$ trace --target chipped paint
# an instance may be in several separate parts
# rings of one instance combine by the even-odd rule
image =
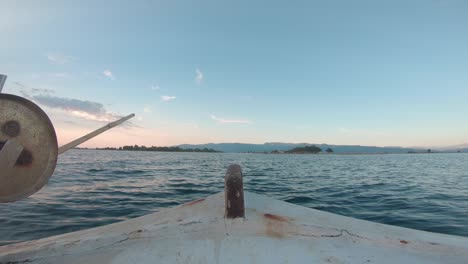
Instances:
[[[134,231],[133,231],[128,234],[128,238],[134,239],[141,238],[143,234],[142,235],[143,231],[144,230],[139,229]]]

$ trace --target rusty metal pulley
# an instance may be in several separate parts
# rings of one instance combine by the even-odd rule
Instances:
[[[44,111],[31,101],[21,97],[9,94],[2,94],[1,92],[7,76],[0,74],[0,203],[16,201],[29,196],[42,188],[48,181],[55,169],[59,155],[134,117],[134,114],[123,117],[64,145],[58,148],[56,133],[50,120]]]
[[[64,145],[59,148],[57,144],[57,138],[54,127],[48,116],[34,103],[22,97],[14,95],[1,93],[6,79],[6,75],[0,74],[0,203],[6,203],[15,201],[25,198],[38,191],[47,183],[54,172],[58,155],[63,153],[126,121],[135,116],[135,114],[128,115],[106,125],[92,132]]]
[[[0,93],[0,203],[15,201],[27,197],[40,189],[46,184],[53,173],[57,162],[58,152],[58,147],[56,134],[53,126],[47,115],[34,103],[24,98],[13,95]]]

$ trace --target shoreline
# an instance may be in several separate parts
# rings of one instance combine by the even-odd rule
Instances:
[[[397,155],[420,154],[468,154],[468,152],[425,152],[403,153],[391,153],[387,152],[377,153],[275,153],[267,152],[269,153],[261,152],[233,152],[211,151],[193,151],[189,150],[185,151],[174,151],[152,150],[122,150],[116,149],[94,148],[74,148],[74,150],[88,150],[111,151],[119,151],[134,152],[148,152],[171,153],[202,153],[225,154],[252,154],[275,155],[315,155],[322,156],[345,155]]]

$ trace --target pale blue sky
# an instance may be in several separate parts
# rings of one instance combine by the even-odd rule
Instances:
[[[341,144],[422,146],[453,145],[468,142],[468,1],[213,1],[0,1],[0,72],[9,76],[4,92],[26,95],[38,103],[50,116],[63,143],[118,116],[134,112],[137,116],[131,125],[95,139],[88,146],[121,145],[128,144],[169,145],[182,143],[241,142],[261,143],[271,141]]]

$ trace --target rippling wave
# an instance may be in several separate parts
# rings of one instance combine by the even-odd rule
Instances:
[[[224,186],[223,177],[228,164],[239,163],[243,169],[245,190],[261,194],[292,203],[352,217],[388,224],[441,233],[468,236],[468,154],[410,154],[388,155],[277,155],[210,153],[174,153],[73,150],[60,157],[55,173],[48,185],[35,195],[18,202],[0,205],[0,245],[45,237],[103,225],[132,218],[184,203],[222,191]]]

